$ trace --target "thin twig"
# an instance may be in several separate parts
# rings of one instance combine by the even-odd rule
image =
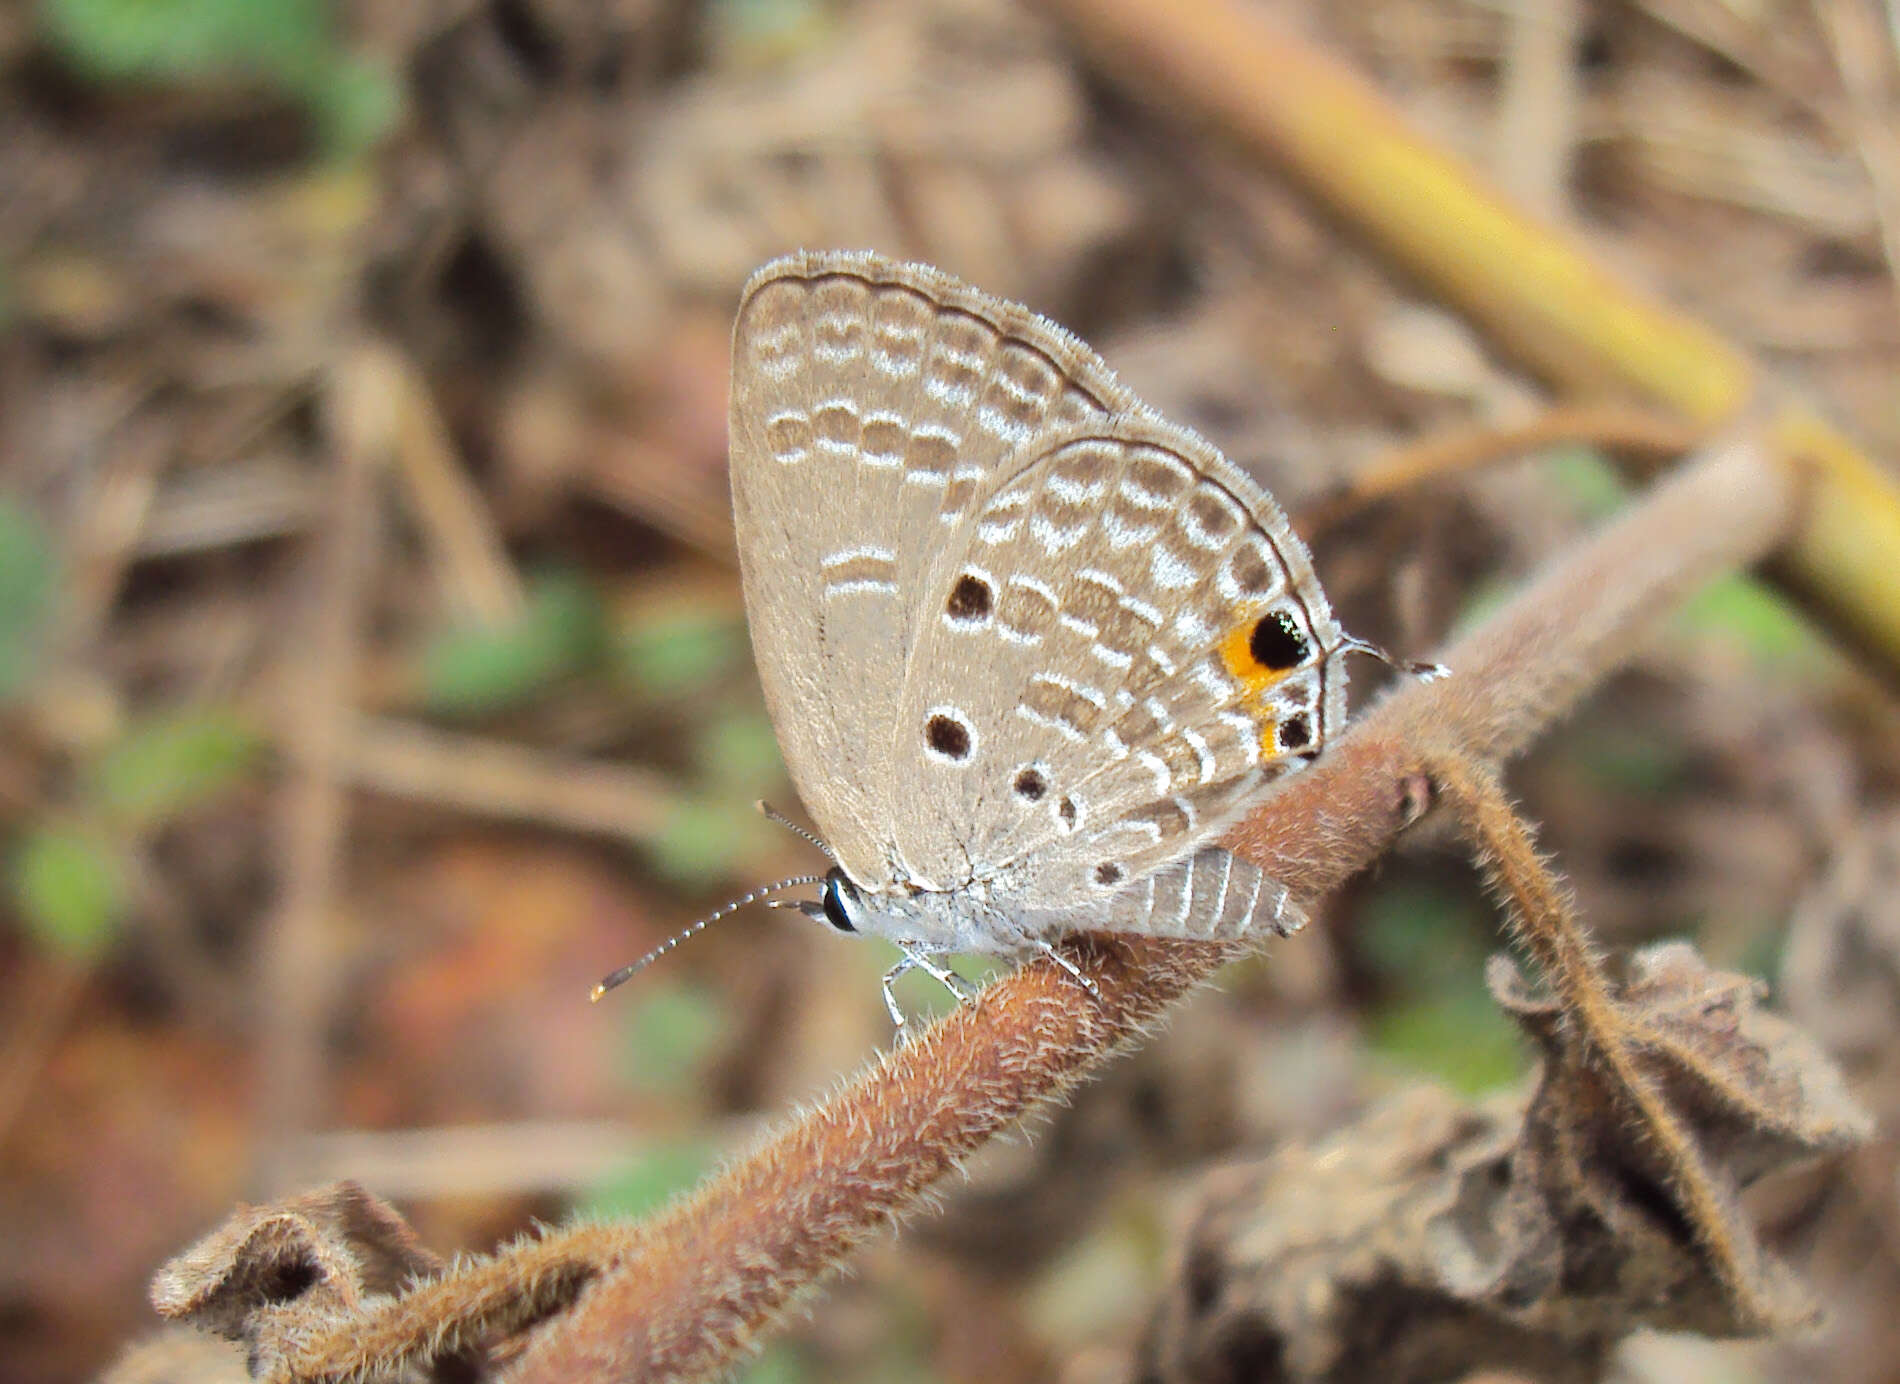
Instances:
[[[1566,890],[1540,858],[1528,826],[1510,805],[1500,782],[1488,766],[1466,759],[1440,758],[1431,769],[1444,800],[1456,811],[1485,875],[1505,900],[1512,933],[1533,958],[1562,1006],[1566,1022],[1605,1077],[1613,1099],[1626,1108],[1638,1128],[1631,1135],[1660,1157],[1691,1232],[1733,1298],[1738,1315],[1752,1323],[1776,1323],[1776,1305],[1757,1290],[1745,1245],[1725,1209],[1720,1188],[1698,1152],[1692,1132],[1637,1063],[1630,1023],[1618,1014],[1609,983]]]
[[[376,516],[375,479],[388,460],[396,429],[395,404],[373,352],[349,355],[336,373],[330,403],[336,457],[333,508],[315,557],[307,632],[289,651],[289,685],[295,697],[284,743],[288,779],[281,792],[280,887],[276,906],[264,932],[258,964],[261,1026],[258,1105],[266,1152],[259,1179],[266,1188],[281,1185],[275,1164],[320,1108],[323,1030],[330,989],[326,938],[329,908],[334,897],[346,805],[342,766],[357,666],[358,634],[372,560]]]
[[[0,1049],[0,1150],[4,1148],[29,1104],[35,1087],[71,1021],[95,968],[92,959],[77,959],[52,954],[40,964],[40,975],[16,975],[17,989],[25,992],[17,1001]]]
[[[519,615],[523,602],[522,586],[481,495],[465,471],[426,382],[407,357],[394,349],[380,348],[378,366],[389,374],[399,392],[399,443],[395,456],[434,568],[449,604],[461,615],[484,623],[499,624]]]
[[[577,1196],[640,1159],[653,1143],[652,1134],[624,1120],[526,1120],[517,1122],[392,1130],[344,1130],[313,1134],[302,1139],[284,1170],[291,1185],[314,1186],[350,1179],[375,1188],[378,1196],[396,1201],[554,1193]],[[740,1139],[760,1125],[758,1120],[739,1116],[709,1137]]]
[[[1878,18],[1861,7],[1860,0],[1813,0],[1813,9],[1826,38],[1845,91],[1849,113],[1847,136],[1863,167],[1873,199],[1875,219],[1891,286],[1900,292],[1900,140],[1893,131],[1893,74],[1897,48],[1886,42]]]
[[[1685,453],[1707,438],[1708,430],[1670,416],[1623,405],[1557,405],[1518,425],[1486,425],[1436,432],[1419,442],[1394,448],[1351,479],[1346,491],[1304,508],[1296,518],[1302,535],[1309,538],[1367,505],[1402,494],[1418,486],[1566,443],[1584,443],[1611,450],[1635,452],[1658,461]]]
[[[541,751],[516,743],[446,731],[415,723],[368,717],[355,720],[343,752],[345,771],[356,786],[481,814],[639,842],[650,842],[676,805],[676,797],[662,775],[625,766]]]
[[[1508,40],[1502,63],[1502,87],[1494,135],[1493,167],[1500,189],[1520,199],[1534,214],[1557,220],[1568,207],[1570,166],[1577,133],[1578,77],[1574,53],[1579,25],[1578,0],[1517,0],[1507,7]]]

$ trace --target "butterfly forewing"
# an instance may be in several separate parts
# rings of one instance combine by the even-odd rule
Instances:
[[[1016,305],[1000,302],[924,266],[895,264],[865,253],[793,255],[762,268],[748,285],[735,326],[730,424],[732,484],[745,598],[760,677],[791,776],[818,826],[851,876],[867,888],[890,882],[897,805],[915,792],[909,757],[892,761],[894,726],[931,569],[999,470],[1043,450],[1050,436],[1139,406],[1093,353],[1067,333]]]

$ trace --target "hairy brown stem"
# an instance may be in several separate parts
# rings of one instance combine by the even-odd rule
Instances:
[[[1070,954],[1097,982],[1099,1005],[1047,962],[1025,967],[869,1069],[641,1231],[636,1253],[604,1271],[554,1329],[544,1330],[507,1376],[518,1384],[588,1379],[701,1379],[728,1365],[763,1327],[990,1135],[1067,1089],[1150,1026],[1173,1002],[1236,954],[1229,946],[1088,938],[1071,944]],[[1795,481],[1750,443],[1730,443],[1683,467],[1616,522],[1560,560],[1506,607],[1444,652],[1450,678],[1401,685],[1317,762],[1269,797],[1228,842],[1310,900],[1338,886],[1382,851],[1430,800],[1430,769],[1447,752],[1493,761],[1516,751],[1599,681],[1677,600],[1715,576],[1767,554],[1792,518]]]
[[[1451,676],[1429,683],[1405,685],[1370,709],[1312,768],[1292,778],[1229,836],[1228,844],[1310,899],[1337,887],[1383,851],[1398,828],[1416,816],[1415,785],[1429,785],[1429,763],[1441,751],[1494,762],[1511,757],[1575,704],[1688,595],[1715,576],[1747,565],[1768,553],[1795,518],[1798,488],[1792,467],[1770,461],[1752,440],[1715,445],[1669,475],[1619,519],[1534,578],[1504,607],[1439,654]]]
[[[1433,763],[1432,774],[1448,805],[1456,811],[1487,879],[1505,900],[1512,932],[1534,959],[1562,1007],[1567,1022],[1607,1078],[1613,1101],[1624,1107],[1671,1175],[1672,1191],[1682,1205],[1684,1218],[1743,1313],[1752,1320],[1772,1320],[1774,1307],[1756,1297],[1744,1257],[1712,1175],[1705,1166],[1689,1130],[1638,1064],[1631,1045],[1631,1023],[1620,1014],[1568,893],[1539,856],[1531,830],[1510,803],[1494,771],[1473,760],[1445,758]]]

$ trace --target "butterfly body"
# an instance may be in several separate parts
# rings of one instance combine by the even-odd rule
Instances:
[[[1283,887],[1212,844],[1266,784],[1310,760],[1344,718],[1343,634],[1297,540],[1271,498],[1203,439],[1148,410],[1083,343],[1053,323],[930,269],[863,253],[804,253],[767,264],[747,286],[735,328],[731,419],[732,483],[745,599],[762,686],[795,785],[838,863],[812,912],[838,927],[899,942],[909,960],[952,952],[1023,953],[1073,929],[1217,938],[1294,922]]]

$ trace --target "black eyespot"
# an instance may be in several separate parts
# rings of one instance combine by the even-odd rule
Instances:
[[[1292,751],[1300,750],[1311,744],[1311,734],[1310,723],[1305,715],[1301,714],[1288,717],[1279,724],[1278,735],[1279,744],[1284,749]]]
[[[1072,830],[1076,825],[1078,817],[1078,809],[1073,799],[1066,796],[1059,800],[1056,810],[1059,821],[1065,829]]]
[[[1111,887],[1118,884],[1122,881],[1124,873],[1122,867],[1113,862],[1102,862],[1095,868],[1094,877],[1097,884],[1107,887]]]
[[[946,606],[946,613],[954,622],[975,623],[988,619],[993,609],[993,594],[989,583],[972,574],[964,573],[954,585]]]
[[[1014,792],[1025,801],[1033,803],[1039,801],[1047,792],[1047,781],[1043,774],[1032,766],[1019,771],[1013,782]]]
[[[930,717],[926,725],[926,740],[930,749],[940,756],[955,761],[962,761],[971,754],[972,738],[968,726],[948,715],[940,713]]]
[[[1284,611],[1273,611],[1262,617],[1255,625],[1249,639],[1249,650],[1256,663],[1269,671],[1284,672],[1297,666],[1306,658],[1310,647],[1309,642],[1290,614]]]
[[[823,916],[827,922],[837,930],[846,933],[858,932],[846,913],[841,891],[841,874],[837,871],[832,871],[827,878],[821,894]]]

